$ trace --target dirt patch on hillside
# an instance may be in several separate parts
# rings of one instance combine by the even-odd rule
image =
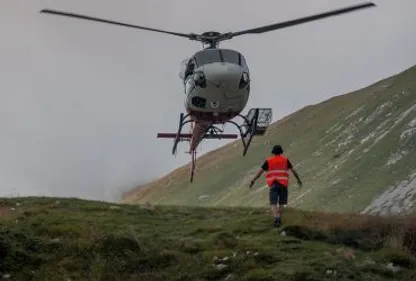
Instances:
[[[14,216],[14,210],[12,208],[8,207],[0,207],[0,218],[6,219],[10,219],[11,218]]]

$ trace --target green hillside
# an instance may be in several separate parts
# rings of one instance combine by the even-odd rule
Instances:
[[[246,157],[242,157],[242,144],[237,141],[200,157],[197,164],[197,173],[194,183],[189,183],[189,165],[182,167],[160,179],[125,194],[123,202],[214,206],[268,206],[268,195],[262,179],[258,180],[255,187],[250,191],[248,187],[249,182],[275,143],[280,143],[303,179],[304,187],[299,190],[292,176],[289,205],[302,209],[344,212],[356,212],[395,213],[415,211],[416,193],[416,66],[405,71],[368,87],[345,95],[335,97],[316,105],[306,107],[271,125],[265,136],[255,138]]]
[[[416,277],[415,217],[387,219],[360,215],[334,215],[298,211],[288,208],[281,230],[272,228],[269,214],[266,208],[217,208],[149,206],[128,205],[62,198],[15,198],[11,199],[0,199],[0,279],[15,281],[174,281],[194,280],[199,281],[227,280],[232,281],[271,281],[275,280],[298,281],[388,281],[413,281]]]

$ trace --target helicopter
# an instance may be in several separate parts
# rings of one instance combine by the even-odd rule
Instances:
[[[246,115],[241,114],[248,102],[251,83],[249,68],[245,58],[241,52],[231,49],[219,48],[219,43],[245,34],[259,34],[347,13],[376,6],[372,1],[292,20],[235,32],[222,33],[215,31],[204,32],[200,34],[192,33],[181,33],[120,22],[79,14],[49,9],[42,9],[40,13],[64,16],[100,22],[178,36],[202,43],[202,49],[180,62],[179,76],[182,82],[184,91],[184,106],[187,113],[180,113],[177,133],[158,133],[157,138],[169,138],[174,139],[172,155],[176,155],[178,143],[184,141],[189,142],[189,149],[187,153],[191,154],[190,173],[190,183],[194,178],[197,157],[196,152],[199,144],[205,139],[236,139],[240,137],[243,145],[243,156],[245,156],[253,137],[264,135],[272,119],[272,108],[251,108]],[[234,124],[239,129],[239,134],[225,134],[223,128],[226,123]],[[183,126],[190,123],[190,133],[182,133]],[[241,125],[233,120],[239,116],[242,120]]]

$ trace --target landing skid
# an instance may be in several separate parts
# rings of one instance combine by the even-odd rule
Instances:
[[[220,124],[213,124],[205,130],[205,134],[202,139],[238,139],[238,134],[224,134],[222,130],[216,126],[223,125],[226,123],[230,123],[235,125],[239,131],[243,146],[243,156],[245,156],[254,136],[264,135],[272,119],[272,110],[269,108],[251,108],[246,116],[239,114],[237,115],[244,120],[241,125],[231,119]],[[193,134],[187,133],[189,134],[182,133],[182,129],[184,125],[193,121],[188,114],[181,113],[177,133],[158,133],[157,138],[173,138],[174,142],[172,150],[172,155],[176,155],[178,143],[184,141],[190,141]],[[191,164],[191,169],[190,182],[193,182],[196,164],[196,150],[189,151],[192,157]]]

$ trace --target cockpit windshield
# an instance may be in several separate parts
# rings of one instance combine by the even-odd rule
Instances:
[[[236,64],[241,66],[245,68],[247,68],[245,60],[243,56],[238,52],[233,50],[225,49],[207,49],[196,53],[194,57],[195,60],[198,67],[206,64],[218,62],[226,62]]]
[[[201,66],[206,64],[218,62],[221,62],[221,57],[220,53],[218,49],[214,49],[210,50],[204,50],[197,53],[196,53],[194,57],[196,62],[197,66]]]

